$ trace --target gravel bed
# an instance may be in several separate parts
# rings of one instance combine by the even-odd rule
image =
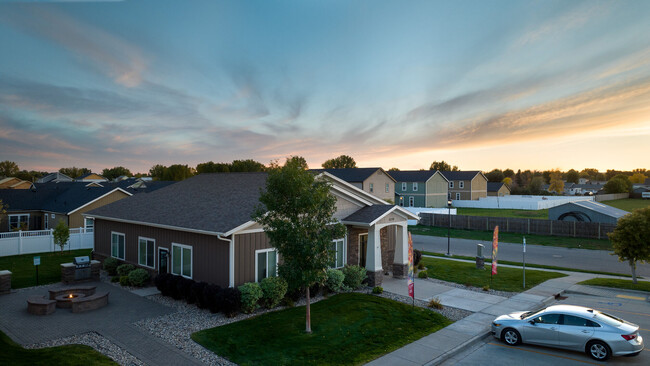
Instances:
[[[509,298],[519,294],[518,292],[500,291],[489,289],[491,290],[485,291],[481,288],[470,286],[466,286],[458,283],[448,282],[433,278],[427,278],[426,280],[436,283],[445,285],[450,287],[454,287],[470,291],[499,296]]]
[[[82,334],[56,339],[51,341],[35,344],[27,345],[23,348],[34,349],[51,347],[74,344],[80,344],[89,346],[101,353],[109,357],[119,364],[127,366],[142,366],[146,365],[137,358],[99,334],[95,332],[90,332]]]
[[[388,292],[384,292],[379,296],[387,298],[410,305],[414,303],[414,304],[419,307],[428,309],[439,313],[449,319],[455,322],[464,318],[474,313],[467,310],[446,306],[441,309],[437,309],[428,307],[428,302],[421,300],[416,299],[415,303],[411,297],[407,296],[400,295]]]

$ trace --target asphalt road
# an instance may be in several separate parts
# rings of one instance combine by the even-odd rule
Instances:
[[[559,365],[603,365],[604,363],[593,360],[585,353],[525,344],[513,347],[509,346],[493,337],[489,336],[460,354],[447,361],[443,365],[473,366],[478,365],[525,365],[536,366]],[[614,297],[604,297],[572,294],[568,294],[566,299],[554,304],[568,304],[592,307],[619,317],[639,325],[641,335],[644,339],[646,347],[637,357],[612,357],[605,364],[612,365],[650,365],[650,351],[647,346],[650,339],[650,302],[639,300]]]
[[[568,268],[609,272],[630,275],[631,271],[628,262],[619,262],[617,256],[613,255],[608,251],[580,249],[572,249],[559,247],[532,245],[526,245],[526,263],[556,266]],[[483,242],[475,240],[450,238],[450,254],[475,257],[477,252],[477,244],[481,243],[485,246],[484,253],[485,258],[491,258],[492,248],[491,242]],[[413,248],[438,253],[447,253],[447,238],[422,235],[413,235]],[[522,262],[522,244],[505,243],[499,243],[497,258],[502,260]],[[650,277],[650,264],[637,263],[637,275],[641,276]]]

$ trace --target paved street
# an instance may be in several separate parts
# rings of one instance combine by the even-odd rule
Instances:
[[[443,365],[521,365],[544,366],[552,364],[560,365],[583,365],[587,364],[602,365],[583,353],[529,345],[522,345],[511,347],[490,336],[461,353],[446,361]],[[644,299],[648,296],[634,293],[613,290],[611,291],[603,291],[601,296],[586,295],[567,291],[567,299],[554,302],[554,304],[568,304],[592,307],[619,317],[639,325],[641,329],[639,333],[643,336],[646,346],[650,338],[650,303]],[[647,347],[638,357],[613,357],[606,363],[613,365],[650,365],[650,351]]]
[[[601,271],[631,275],[630,267],[627,263],[619,262],[617,256],[610,255],[609,251],[604,251],[580,249],[572,249],[547,246],[527,245],[526,262],[535,264],[550,265],[568,268]],[[451,255],[476,256],[476,247],[479,242],[486,246],[485,256],[489,258],[491,254],[491,242],[451,238]],[[447,237],[413,235],[414,248],[432,252],[447,253]],[[522,244],[499,242],[498,258],[502,260],[522,262]],[[637,275],[650,277],[650,264],[637,263]]]

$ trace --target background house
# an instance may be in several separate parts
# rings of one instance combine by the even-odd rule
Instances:
[[[104,182],[108,181],[108,179],[98,174],[94,173],[90,173],[83,175],[75,179],[75,181],[82,182]]]
[[[487,185],[487,195],[490,196],[496,196],[501,197],[510,195],[510,189],[505,183],[501,182],[488,182]]]
[[[326,172],[356,187],[381,199],[392,203],[395,198],[395,180],[385,171],[381,168],[346,168],[342,169],[313,169],[310,171],[319,172]]]
[[[453,200],[477,200],[482,197],[487,197],[487,185],[488,181],[484,174],[480,171],[443,171],[442,173],[449,182],[449,197]]]
[[[74,179],[62,173],[58,172],[54,172],[36,180],[36,183],[61,182],[72,182],[75,180]]]
[[[8,177],[0,180],[0,189],[30,189],[34,186],[31,182],[19,179],[19,178],[12,177]]]
[[[401,206],[414,207],[429,207],[438,208],[447,206],[448,194],[448,181],[439,171],[433,170],[419,170],[417,171],[392,171],[387,173],[396,180],[395,187],[395,203]]]

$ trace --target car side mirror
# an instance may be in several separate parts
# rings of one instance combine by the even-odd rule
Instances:
[[[535,320],[529,320],[528,322],[533,325],[537,324],[536,323]]]

